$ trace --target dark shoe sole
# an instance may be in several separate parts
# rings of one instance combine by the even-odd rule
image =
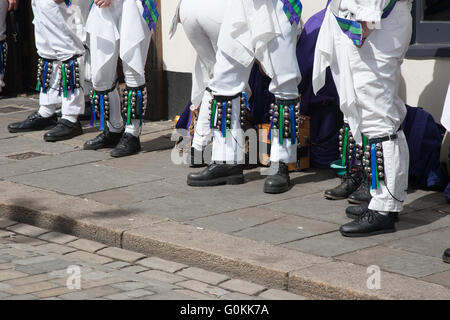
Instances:
[[[117,145],[118,141],[116,144],[107,144],[99,146],[89,146],[83,145],[83,150],[97,150],[105,148],[113,148]]]
[[[110,156],[116,158],[124,157],[129,156],[135,155],[141,152],[141,149],[138,150],[131,153],[117,153],[117,154],[112,152],[111,150],[110,155]]]
[[[348,202],[352,204],[360,204],[365,202],[369,202],[366,200],[360,200],[349,198],[347,198]]]
[[[9,133],[15,133],[32,132],[37,131],[50,130],[56,126],[56,122],[54,125],[50,125],[45,127],[39,128],[21,129],[12,129],[8,128]]]
[[[388,229],[380,230],[368,233],[349,233],[340,231],[343,236],[348,237],[365,237],[377,235],[381,234],[392,233],[396,232],[396,228],[391,228],[393,229]]]
[[[200,187],[213,186],[227,184],[234,185],[243,184],[245,181],[244,176],[245,175],[241,174],[239,175],[235,175],[208,180],[200,181],[187,179],[187,183],[189,186]]]
[[[346,197],[342,197],[336,196],[325,194],[324,193],[325,198],[332,200],[342,200],[348,198]]]
[[[443,256],[443,261],[446,263],[450,263],[450,257]]]
[[[290,187],[289,186],[277,187],[270,187],[264,186],[263,191],[264,193],[273,194],[278,194],[283,193],[289,191]]]
[[[83,131],[80,131],[67,136],[53,137],[45,137],[44,135],[44,141],[49,142],[56,142],[61,141],[68,140],[81,135],[83,134]]]

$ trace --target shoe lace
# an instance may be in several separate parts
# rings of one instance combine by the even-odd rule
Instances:
[[[358,221],[358,222],[362,222],[367,221],[372,224],[375,219],[375,211],[368,209],[367,209],[359,216]]]

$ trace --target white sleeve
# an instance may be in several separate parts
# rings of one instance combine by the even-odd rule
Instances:
[[[352,12],[354,15],[356,20],[361,21],[373,22],[377,23],[380,22],[385,7],[389,2],[389,0],[347,0],[354,3],[350,7],[356,12]]]

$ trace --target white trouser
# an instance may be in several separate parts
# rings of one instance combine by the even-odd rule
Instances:
[[[32,0],[32,7],[34,16],[35,36],[36,45],[39,56],[46,59],[55,60],[53,64],[53,71],[50,78],[49,88],[47,93],[40,92],[40,108],[39,112],[42,116],[47,117],[53,114],[58,104],[62,103],[62,114],[65,119],[75,122],[78,115],[84,113],[85,102],[84,97],[84,54],[85,50],[82,41],[70,27],[67,22],[70,17],[65,3],[57,4],[52,1]],[[78,59],[80,71],[80,89],[76,89],[74,93],[69,92],[66,99],[60,91],[60,84],[59,71],[61,67],[61,61],[65,61],[76,55],[81,55]]]
[[[323,27],[320,32],[316,48],[316,53],[313,82],[321,78],[316,75],[319,70],[324,70],[327,64],[318,65],[328,59],[335,62],[330,65],[340,95],[341,109],[346,116],[355,139],[360,144],[360,133],[364,134],[368,139],[380,138],[397,133],[398,138],[392,141],[383,142],[385,180],[380,180],[380,188],[371,191],[372,197],[369,208],[373,210],[385,212],[400,212],[403,208],[408,182],[409,152],[404,132],[397,132],[406,116],[406,108],[404,103],[397,94],[401,78],[400,73],[400,68],[409,45],[412,31],[412,20],[409,2],[398,2],[389,16],[381,21],[381,28],[373,31],[366,40],[362,48],[355,47],[350,39],[340,30],[335,18],[329,10],[326,14]],[[333,51],[335,56],[329,55]]]
[[[279,99],[298,99],[298,85],[301,80],[296,54],[296,47],[298,28],[296,24],[290,24],[282,8],[281,2],[277,1],[276,6],[276,11],[282,34],[272,39],[267,45],[269,63],[273,71],[273,76],[268,90]],[[238,62],[224,53],[219,40],[219,47],[216,57],[217,61],[214,68],[214,74],[211,85],[214,95],[233,96],[245,90],[252,68],[252,64],[246,66]],[[232,129],[225,139],[218,130],[214,130],[214,137],[212,161],[242,161],[244,152],[244,137],[240,125],[240,99],[234,99],[232,109]],[[281,161],[287,163],[296,161],[297,151],[297,144],[292,144],[289,139],[284,139],[282,146],[276,141],[278,136],[274,129],[271,150],[271,162]],[[225,18],[223,24],[228,23]]]
[[[208,87],[213,75],[213,69],[216,61],[217,43],[227,1],[225,0],[181,0],[179,16],[184,30],[189,40],[196,51],[197,55],[194,71],[192,77],[192,82],[191,101],[194,106],[200,106],[200,109],[195,129],[192,145],[195,149],[200,150],[207,144],[211,136],[210,121],[208,114],[208,110],[209,102],[212,98],[211,94],[205,90]]]
[[[134,0],[124,0],[119,2],[113,2],[112,7],[100,8],[94,5],[88,19],[86,28],[90,36],[90,43],[92,78],[94,89],[98,91],[107,91],[116,85],[117,76],[116,71],[119,56],[122,61],[126,85],[130,87],[138,87],[145,84],[145,67],[152,34],[142,17],[143,8],[140,1]],[[107,124],[110,132],[120,132],[123,128],[123,123],[119,93],[117,88],[109,93],[110,107],[110,117]],[[141,134],[140,119],[132,119],[131,124],[126,126],[125,131],[137,137]],[[99,25],[105,26],[109,31],[105,32]]]
[[[8,5],[8,1],[6,0],[0,0],[0,41],[6,39],[6,20]],[[0,92],[2,92],[2,88],[5,86],[4,79],[4,72],[0,72]],[[1,46],[0,50],[2,50]]]

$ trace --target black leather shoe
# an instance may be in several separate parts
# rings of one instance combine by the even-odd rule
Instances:
[[[122,132],[117,133],[109,131],[108,127],[106,127],[105,130],[96,137],[93,139],[86,141],[83,147],[84,150],[97,150],[102,148],[115,147],[119,142],[123,134],[123,129]]]
[[[128,133],[124,133],[116,146],[109,154],[113,157],[122,157],[132,155],[137,153],[141,151],[141,149],[140,138]]]
[[[279,162],[278,168],[278,172],[276,174],[266,177],[263,190],[265,193],[276,194],[282,193],[288,191],[290,186],[290,180],[288,167],[289,166],[282,162]]]
[[[202,151],[198,150],[193,147],[191,147],[190,150],[190,167],[193,168],[205,167],[206,165],[203,155],[203,149]]]
[[[346,208],[346,216],[352,219],[356,219],[362,215],[367,209],[368,211],[368,204],[369,203],[365,202],[359,205],[355,206],[350,206]],[[394,222],[399,222],[399,213],[397,212],[392,212],[388,214],[393,218]]]
[[[345,174],[342,179],[342,183],[337,187],[333,189],[327,190],[324,194],[326,198],[334,200],[338,200],[347,198],[350,195],[357,190],[360,185],[362,181],[363,177],[362,171],[358,171],[351,174]]]
[[[349,195],[347,199],[349,203],[359,204],[365,202],[370,202],[371,198],[370,190],[368,182],[365,178],[363,178],[361,184],[356,191]]]
[[[343,236],[352,237],[360,237],[371,236],[379,234],[395,232],[396,231],[395,224],[394,220],[390,214],[386,216],[378,213],[369,209],[367,209],[362,215],[355,220],[341,226],[340,231]]]
[[[8,131],[11,133],[25,132],[41,130],[49,129],[55,126],[57,122],[57,118],[56,114],[52,115],[51,117],[45,118],[41,116],[37,111],[28,116],[26,120],[22,121],[23,122],[12,123],[8,125]]]
[[[78,120],[75,124],[70,121],[65,119],[60,119],[55,127],[53,128],[44,135],[44,140],[48,142],[53,142],[65,140],[73,138],[73,137],[81,135],[83,132],[81,126],[81,124]]]
[[[214,163],[209,165],[203,170],[199,172],[189,173],[187,177],[187,184],[190,186],[212,186],[224,184],[232,184],[232,185],[244,183],[244,179],[243,170],[244,166],[239,164],[240,165],[218,164]]]
[[[447,263],[450,263],[450,248],[446,250],[445,251],[443,255],[443,261]]]

